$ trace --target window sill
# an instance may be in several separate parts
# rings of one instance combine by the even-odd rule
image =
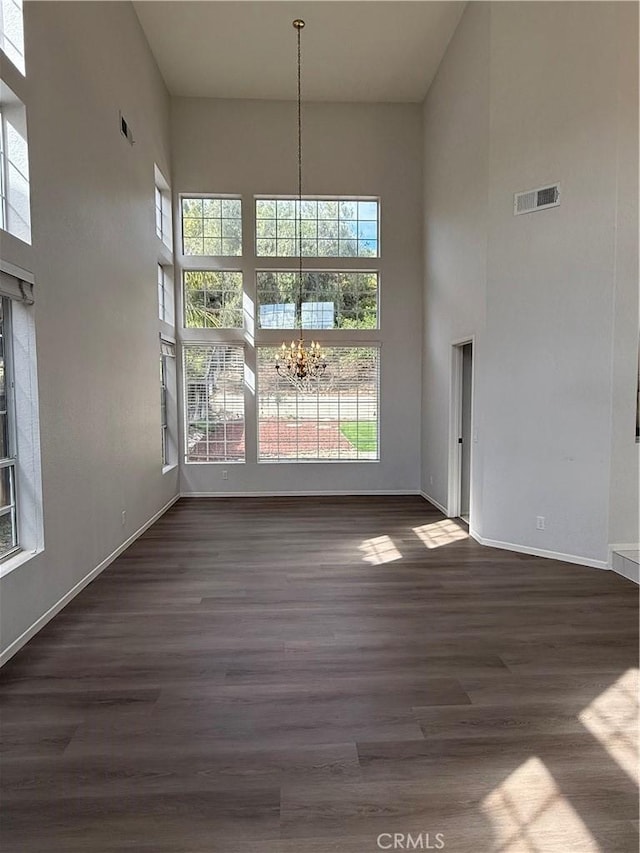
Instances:
[[[6,560],[6,561],[0,564],[0,578],[4,577],[44,551],[43,547],[28,551],[22,550]]]
[[[163,466],[162,471],[163,476],[178,468],[178,464],[177,463],[173,463],[168,465]]]

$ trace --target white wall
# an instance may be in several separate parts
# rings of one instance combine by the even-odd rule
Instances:
[[[639,309],[638,298],[638,6],[626,3],[619,11],[618,98],[618,147],[614,316],[612,367],[612,433],[610,479],[609,544],[616,545],[640,542],[639,525],[640,516],[638,474],[640,467],[640,444],[634,440],[636,400],[633,392],[636,382],[637,361],[633,357],[639,344],[638,325]]]
[[[452,342],[474,336],[474,357],[476,364],[483,358],[485,319],[487,246],[487,218],[489,138],[489,3],[470,3],[467,8],[449,46],[424,106],[424,272],[426,285],[424,295],[422,436],[422,482],[425,493],[446,509],[449,503],[448,482],[449,423]],[[481,518],[482,457],[474,445],[472,455],[471,501],[475,523]],[[483,377],[475,371],[475,399],[483,396],[480,387]],[[481,432],[477,407],[474,416],[474,428]]]
[[[379,195],[381,199],[381,396],[380,406],[381,458],[379,463],[258,464],[249,445],[246,465],[182,465],[180,490],[184,493],[221,493],[309,491],[417,491],[420,487],[420,447],[421,207],[421,113],[419,105],[332,104],[314,103],[303,107],[304,193],[314,195]],[[249,211],[253,194],[284,194],[297,192],[296,103],[197,99],[173,99],[172,108],[173,192],[216,192],[242,194]],[[246,421],[255,424],[255,398],[248,399]],[[247,426],[248,436],[255,435],[255,427]],[[228,481],[222,479],[222,469],[228,470]]]
[[[35,272],[37,297],[35,311],[40,399],[45,551],[3,576],[1,583],[2,650],[6,649],[76,585],[177,494],[177,471],[161,475],[156,261],[157,253],[154,218],[154,161],[169,176],[169,99],[130,3],[25,3],[27,77],[22,83],[7,70],[7,81],[26,102],[30,150],[33,247],[3,238],[2,257]],[[119,133],[119,108],[133,127],[136,143],[132,148]],[[121,510],[127,510],[126,526],[121,525]]]
[[[634,4],[586,3],[500,3],[468,6],[425,103],[425,354],[423,480],[425,491],[434,476],[433,496],[446,505],[447,422],[429,413],[431,405],[443,410],[449,389],[448,339],[476,329],[480,337],[476,355],[476,426],[474,494],[482,496],[472,509],[472,528],[485,539],[602,563],[607,560],[610,504],[617,534],[632,541],[635,482],[632,408],[637,326],[637,260],[637,215],[632,198],[637,199],[637,122],[630,104],[637,103],[637,10]],[[514,218],[512,193],[560,180],[563,200],[559,208]],[[435,241],[434,228],[446,227],[447,241]],[[536,516],[545,516],[546,530],[536,531]],[[429,338],[433,329],[444,329],[438,342]],[[614,319],[621,330],[613,347]],[[469,103],[470,94],[477,91],[481,102]],[[612,461],[620,460],[612,483]],[[468,168],[474,155],[479,169]],[[612,384],[612,351],[616,373]],[[452,146],[450,137],[465,140]]]

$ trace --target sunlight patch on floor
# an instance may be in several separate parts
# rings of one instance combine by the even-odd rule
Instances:
[[[402,558],[402,554],[398,550],[389,536],[385,535],[365,540],[364,540],[358,549],[363,552],[363,560],[373,565],[378,565],[395,561]]]
[[[639,714],[638,695],[640,670],[631,668],[606,690],[590,703],[578,716],[580,721],[601,744],[609,754],[636,784],[640,783],[638,744],[638,724]]]
[[[424,544],[427,548],[431,549],[435,548],[468,538],[469,534],[454,521],[450,519],[444,520],[423,525],[419,527],[413,528],[413,531]]]
[[[543,853],[548,850],[580,851],[580,853],[600,853],[601,849],[567,799],[563,797],[552,776],[542,761],[534,755],[518,768],[488,795],[482,802],[482,811],[491,822],[495,838],[492,850],[502,853]]]

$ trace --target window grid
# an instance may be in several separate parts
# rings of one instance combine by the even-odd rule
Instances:
[[[244,350],[242,346],[232,345],[197,345],[187,344],[184,348],[184,383],[186,390],[185,458],[187,462],[245,462],[244,389]]]
[[[190,270],[183,272],[184,324],[186,328],[202,328],[243,329],[243,272],[226,270]]]
[[[256,245],[256,256],[261,257],[294,257],[298,255],[300,242],[303,257],[379,257],[379,204],[377,200],[303,198],[302,203],[294,198],[284,199],[255,199]]]
[[[378,271],[355,272],[349,271],[319,271],[307,270],[303,272],[302,305],[300,301],[298,272],[292,270],[284,271],[259,270],[256,274],[257,286],[257,321],[260,328],[292,329],[301,326],[307,329],[315,329],[378,328]]]
[[[0,302],[0,561],[17,550],[19,546],[17,523],[16,478],[16,460],[14,434],[13,384],[10,313],[10,300],[1,297]]]
[[[182,238],[184,255],[224,256],[242,256],[242,212],[240,199],[215,196],[208,197],[183,197],[181,206],[182,214]]]
[[[331,347],[326,350],[328,367],[325,375],[307,390],[299,390],[274,372],[273,366],[277,353],[277,348],[260,346],[258,352],[258,461],[263,462],[340,461],[379,461],[379,349],[375,347]]]

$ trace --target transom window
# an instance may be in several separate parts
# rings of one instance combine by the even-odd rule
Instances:
[[[379,459],[378,422],[379,392],[379,349],[375,347],[329,347],[325,350],[328,367],[324,375],[306,392],[299,391],[275,372],[273,366],[278,351],[272,347],[258,347],[259,460],[272,462],[321,460],[358,461]]]
[[[300,326],[305,329],[374,329],[378,327],[378,272],[326,271],[304,271],[302,283],[302,302],[300,302],[299,276],[297,271],[258,271],[256,275],[257,282],[258,324],[260,328],[292,329]]]
[[[184,346],[184,364],[186,462],[243,462],[245,458],[244,389],[244,351],[242,346],[232,345],[198,345],[188,344]]]
[[[302,255],[306,257],[379,257],[379,204],[377,200],[337,199],[303,199],[301,203],[296,198],[256,199],[256,255],[260,257],[298,257],[298,227],[300,231]]]
[[[207,197],[182,197],[182,219],[183,255],[226,256],[242,256],[242,219],[241,200],[237,198]]]
[[[189,328],[215,328],[230,329],[243,327],[243,277],[240,271],[183,271],[185,326]]]

